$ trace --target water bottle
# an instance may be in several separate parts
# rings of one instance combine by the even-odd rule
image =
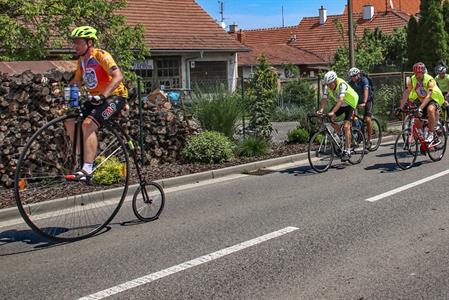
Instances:
[[[66,86],[65,88],[64,86],[64,99],[66,102],[67,104],[70,100],[71,92],[71,90],[70,86]]]
[[[70,91],[70,106],[73,107],[78,107],[80,106],[79,99],[79,89],[77,85],[75,84],[71,86]]]

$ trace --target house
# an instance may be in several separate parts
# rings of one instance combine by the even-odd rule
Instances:
[[[317,71],[327,67],[323,59],[313,53],[303,49],[297,46],[297,39],[294,33],[296,30],[296,26],[287,27],[250,30],[237,30],[237,25],[231,25],[229,33],[241,43],[249,47],[252,51],[248,52],[240,53],[238,62],[239,68],[239,74],[244,78],[248,78],[258,63],[258,59],[263,53],[271,65],[276,68],[281,80],[290,77],[289,70],[286,66],[290,64],[299,67],[303,75],[314,76]]]
[[[238,64],[237,53],[249,51],[249,49],[228,35],[224,29],[220,26],[193,0],[128,0],[128,6],[120,12],[125,18],[127,24],[132,25],[142,24],[145,30],[144,39],[146,45],[151,48],[151,57],[136,65],[136,72],[142,75],[149,91],[162,85],[171,88],[195,88],[222,83],[231,90],[236,89],[237,68]]]
[[[194,0],[127,0],[127,7],[117,12],[124,16],[125,20],[128,25],[142,24],[144,28],[144,42],[150,49],[151,56],[143,61],[135,63],[134,68],[137,74],[141,75],[145,81],[146,93],[162,86],[166,88],[200,88],[210,85],[221,84],[233,91],[236,87],[237,77],[237,53],[249,51],[249,49],[231,37]],[[26,68],[36,71],[54,68],[55,62],[13,62],[15,68],[20,69]],[[11,69],[10,64],[0,64],[0,72],[10,73]],[[59,53],[73,53],[71,49],[59,49]],[[64,65],[70,69],[73,65],[69,63]]]
[[[313,76],[316,71],[329,67],[334,59],[335,52],[341,43],[348,43],[347,30],[348,26],[348,15],[346,5],[342,15],[327,15],[327,9],[322,6],[318,10],[317,16],[303,18],[298,25],[278,28],[269,28],[250,30],[236,30],[232,27],[229,32],[232,36],[243,44],[251,48],[252,52],[242,53],[239,57],[239,65],[245,77],[256,64],[255,58],[263,52],[269,59],[270,63],[278,67],[278,71],[282,74],[281,65],[292,64],[299,66],[304,75]],[[394,29],[407,26],[410,16],[415,15],[419,12],[420,0],[353,0],[353,20],[356,25],[355,36],[362,36],[365,29],[371,29],[380,28],[384,33],[391,34]],[[341,25],[343,36],[339,32],[336,26],[337,22]],[[294,47],[299,51],[292,51]]]

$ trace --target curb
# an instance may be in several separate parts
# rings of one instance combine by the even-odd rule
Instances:
[[[197,183],[208,180],[215,179],[235,174],[240,174],[255,171],[259,169],[271,167],[294,162],[301,160],[307,157],[307,152],[286,156],[260,161],[256,161],[244,164],[218,169],[212,170],[159,180],[156,180],[164,189]],[[8,221],[13,219],[22,218],[16,206],[10,208],[0,209],[0,221]],[[40,203],[41,209],[42,212],[50,211],[55,208],[62,208],[63,199],[55,199],[44,204]],[[117,197],[119,191],[123,191],[121,187],[116,189],[111,189],[103,192],[103,201]],[[133,184],[128,187],[127,197],[132,196],[137,188],[139,184]],[[383,137],[383,142],[393,140],[394,135],[390,135]],[[92,192],[93,195],[102,192]]]

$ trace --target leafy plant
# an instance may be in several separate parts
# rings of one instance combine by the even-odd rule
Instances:
[[[81,1],[75,0],[45,0],[35,1],[9,0],[0,2],[0,46],[2,50],[0,54],[0,60],[39,60],[47,58],[49,54],[49,49],[62,49],[68,47],[68,38],[71,30],[77,26],[88,25],[95,27],[98,31],[99,42],[94,46],[103,48],[111,53],[125,74],[125,78],[135,79],[135,74],[129,70],[136,60],[143,60],[148,51],[143,42],[143,29],[142,25],[130,26],[126,25],[124,17],[117,13],[128,4],[126,0],[85,0]],[[65,59],[72,57],[65,55]]]
[[[259,63],[256,71],[251,77],[250,82],[247,100],[248,100],[248,110],[250,115],[249,126],[256,136],[264,138],[268,140],[270,139],[273,129],[270,120],[275,104],[275,101],[278,94],[278,77],[276,72],[272,66],[270,66],[265,56],[263,55],[258,59]]]
[[[310,136],[309,131],[303,128],[297,128],[290,130],[287,134],[288,142],[291,143],[307,143],[309,140]]]
[[[188,140],[182,152],[182,154],[188,161],[204,163],[219,163],[230,160],[234,157],[234,152],[235,146],[229,138],[218,132],[212,131],[206,131],[198,135],[193,136]]]
[[[199,92],[194,94],[192,102],[192,113],[199,122],[202,129],[209,131],[215,131],[223,133],[227,137],[232,138],[235,131],[237,122],[240,120],[243,112],[243,106],[240,100],[240,96],[236,93],[233,94],[222,88],[217,88],[211,93],[207,93]]]
[[[123,169],[124,165],[115,157],[111,157],[105,161],[106,158],[104,156],[100,156],[95,160],[96,165],[100,165],[100,167],[96,169],[93,175],[92,179],[97,183],[104,185],[110,185],[118,183],[122,180],[123,176]]]
[[[374,109],[375,115],[382,116],[385,118],[393,118],[394,116],[393,112],[395,107],[398,105],[402,94],[402,90],[400,85],[395,85],[381,84],[379,88],[376,88],[375,95]]]
[[[238,143],[237,150],[238,155],[247,157],[258,156],[263,155],[268,153],[269,149],[269,144],[266,139],[254,136],[249,136]]]
[[[285,83],[283,89],[282,97],[285,104],[299,106],[307,110],[310,110],[316,107],[316,100],[317,94],[316,90],[312,87],[311,82],[306,80],[300,79],[296,79],[294,80],[290,80]]]

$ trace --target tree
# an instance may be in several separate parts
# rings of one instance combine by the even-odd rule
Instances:
[[[407,31],[405,27],[400,28],[395,28],[392,35],[388,36],[390,37],[386,39],[386,60],[387,64],[390,64],[398,66],[402,66],[402,64],[407,62]]]
[[[408,23],[407,30],[407,46],[408,62],[408,66],[411,67],[414,63],[418,61],[421,56],[420,45],[418,35],[419,32],[418,23],[415,17],[411,16]]]
[[[357,67],[366,71],[370,71],[376,65],[381,64],[385,61],[386,45],[387,36],[378,28],[374,30],[366,29],[362,38],[355,38],[355,62]],[[336,50],[334,58],[334,63],[332,67],[338,74],[345,74],[349,69],[349,58],[348,60],[349,52],[348,47],[343,44]]]
[[[443,19],[442,0],[428,0],[426,1],[421,1],[420,10],[421,17],[419,21],[418,30],[418,35],[419,39],[415,45],[416,47],[420,47],[421,60],[426,64],[428,70],[431,70],[442,61],[447,61],[448,39],[448,34],[445,30],[445,24]]]
[[[124,17],[118,14],[118,10],[126,6],[126,0],[33,0],[0,0],[0,43],[0,60],[10,61],[15,60],[40,60],[48,58],[50,49],[71,48],[68,44],[68,38],[71,30],[76,26],[89,25],[95,27],[98,31],[99,40],[98,46],[110,52],[124,71],[125,76],[130,74],[128,71],[135,60],[141,60],[149,53],[143,42],[143,27],[139,25],[132,27],[125,24]]]
[[[278,93],[278,76],[276,72],[268,62],[265,56],[263,55],[258,58],[258,66],[256,71],[250,79],[248,103],[248,109],[251,116],[249,123],[250,130],[254,131],[256,136],[269,140],[273,129],[270,120],[275,105],[275,101]]]
[[[442,9],[443,19],[445,23],[445,30],[448,34],[449,32],[449,1],[447,0],[445,0],[443,3]],[[449,37],[447,42],[448,46],[448,50],[449,48]]]

